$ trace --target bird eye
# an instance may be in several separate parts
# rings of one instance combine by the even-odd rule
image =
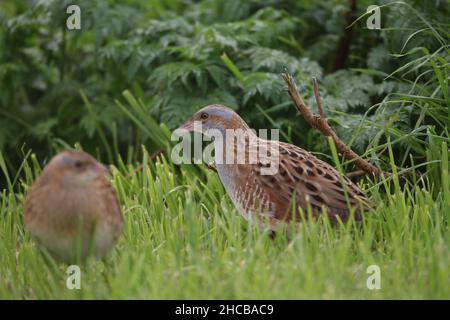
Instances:
[[[81,169],[84,165],[82,161],[76,161],[74,165],[77,169]]]
[[[203,120],[208,118],[208,114],[206,113],[202,113],[200,116],[201,120],[202,118]]]

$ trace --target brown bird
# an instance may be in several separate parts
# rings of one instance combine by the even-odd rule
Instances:
[[[44,169],[41,176],[37,178],[27,195],[25,206],[24,219],[25,226],[34,238],[58,259],[67,262],[83,261],[88,255],[92,254],[99,258],[103,257],[116,243],[122,232],[123,222],[120,207],[115,190],[105,176],[109,171],[107,167],[98,162],[91,156],[84,152],[72,151],[64,151],[56,155]]]
[[[293,219],[292,209],[296,206],[296,219],[299,219],[300,207],[306,214],[309,207],[314,217],[321,214],[324,208],[332,221],[336,221],[338,217],[345,222],[349,217],[349,207],[353,208],[355,213],[354,218],[360,221],[362,212],[368,209],[369,201],[357,186],[347,178],[339,174],[337,170],[327,163],[318,159],[308,152],[294,145],[278,141],[261,139],[251,130],[243,119],[231,109],[221,105],[210,105],[201,109],[189,120],[179,128],[191,131],[197,131],[209,136],[214,136],[215,166],[222,183],[235,205],[246,218],[262,222],[268,220],[272,229],[281,221],[286,222]],[[244,152],[245,161],[230,163],[226,158],[231,155],[230,159],[237,159]],[[241,131],[241,135],[233,141],[228,135]],[[218,135],[222,135],[223,139],[218,139]],[[268,172],[274,166],[276,170]]]

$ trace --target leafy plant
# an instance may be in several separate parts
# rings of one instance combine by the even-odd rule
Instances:
[[[170,130],[175,128],[200,107],[212,103],[222,103],[235,109],[255,128],[279,127],[282,132],[282,138],[313,151],[329,153],[327,142],[299,117],[284,91],[280,74],[285,67],[296,76],[303,96],[313,105],[311,77],[318,78],[327,116],[336,131],[358,152],[370,157],[375,163],[387,167],[385,143],[391,137],[395,156],[402,167],[427,162],[428,133],[431,129],[443,141],[448,141],[449,105],[448,81],[449,59],[447,7],[440,2],[424,6],[419,0],[407,3],[386,1],[381,7],[383,26],[382,30],[367,30],[363,18],[353,23],[350,50],[343,69],[334,70],[331,62],[337,58],[340,41],[346,31],[346,21],[341,18],[349,9],[345,1],[334,1],[329,4],[314,4],[308,1],[247,1],[244,6],[240,1],[95,1],[79,0],[78,4],[82,11],[82,30],[68,31],[65,26],[67,1],[20,1],[2,5],[1,26],[0,78],[3,84],[0,95],[0,146],[9,170],[15,171],[23,155],[21,148],[31,148],[41,156],[79,142],[89,151],[111,162],[118,162],[118,155],[133,155],[131,159],[138,159],[141,144],[148,144],[151,150],[165,148],[164,134],[156,123],[164,123]],[[369,1],[360,1],[353,15],[364,13]]]

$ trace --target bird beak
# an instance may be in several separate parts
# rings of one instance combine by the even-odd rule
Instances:
[[[177,129],[178,130],[188,130],[186,131],[190,132],[194,131],[194,121],[190,120],[189,120],[186,122]]]
[[[111,175],[112,171],[111,173],[111,167],[108,165],[103,165],[104,167],[105,172],[107,175]]]
[[[96,167],[95,165],[95,171],[99,173],[99,174],[110,175],[111,173],[110,167],[106,165],[100,163],[97,163]]]

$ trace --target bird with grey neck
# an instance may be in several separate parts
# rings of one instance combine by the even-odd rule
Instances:
[[[239,211],[248,219],[264,224],[268,222],[271,229],[275,229],[280,222],[285,223],[294,219],[298,222],[301,212],[306,216],[311,213],[315,218],[325,211],[332,222],[348,220],[352,211],[355,219],[360,221],[363,212],[369,208],[369,201],[357,185],[346,177],[341,175],[335,168],[304,150],[294,145],[274,140],[268,140],[257,137],[242,118],[234,110],[222,105],[209,105],[196,112],[192,118],[182,125],[178,130],[197,131],[208,136],[214,136],[215,160],[215,168],[226,191]],[[228,139],[230,134],[235,134],[239,131],[242,138]],[[236,159],[240,157],[243,161],[227,161],[227,158]],[[267,170],[273,167],[277,170]],[[260,152],[263,148],[266,152]]]
[[[116,244],[122,232],[123,222],[120,206],[115,190],[106,177],[109,171],[107,167],[96,161],[93,157],[86,153],[78,151],[62,151],[52,159],[30,188],[26,198],[24,214],[24,225],[34,239],[56,258],[69,263],[83,261],[90,255],[101,258]]]

